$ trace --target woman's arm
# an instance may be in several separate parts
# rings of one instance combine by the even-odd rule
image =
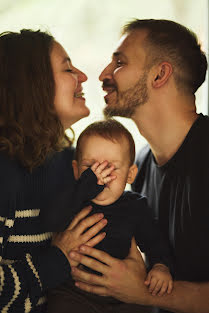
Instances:
[[[53,246],[47,248],[43,247],[42,251],[38,248],[36,253],[28,253],[24,254],[21,260],[16,260],[11,264],[4,264],[7,262],[2,259],[0,263],[0,311],[3,312],[14,312],[23,312],[24,307],[30,308],[34,308],[45,291],[49,288],[53,288],[71,277],[71,269],[68,255],[71,249],[76,248],[84,242],[91,246],[95,245],[104,238],[105,234],[100,234],[93,238],[104,226],[106,222],[101,214],[96,214],[82,221],[82,219],[89,214],[91,208],[85,208],[76,216],[69,227],[65,232],[61,233],[53,239]],[[86,233],[82,232],[91,227]]]
[[[72,268],[72,272],[75,280],[77,281],[76,285],[83,290],[105,296],[112,296],[122,301],[129,303],[135,303],[143,305],[160,307],[169,311],[179,313],[209,313],[209,283],[193,283],[181,281],[174,282],[174,288],[171,294],[165,294],[163,297],[153,296],[149,293],[147,288],[144,284],[144,280],[146,276],[146,271],[144,263],[135,243],[133,240],[129,255],[126,259],[122,260],[115,259],[104,252],[84,246],[80,247],[80,252],[86,254],[84,255],[74,252],[69,253],[71,258],[103,274],[102,276],[99,276],[85,272],[77,268]],[[99,260],[100,262],[86,256],[88,255]]]

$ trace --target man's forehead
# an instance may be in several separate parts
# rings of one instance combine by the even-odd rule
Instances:
[[[139,45],[143,44],[144,41],[147,36],[147,31],[145,30],[133,30],[129,32],[128,32],[121,36],[120,40],[119,40],[114,53],[122,52],[123,49],[127,48],[133,44]]]
[[[147,32],[143,30],[136,30],[129,32],[122,36],[117,46],[117,47],[112,56],[113,59],[123,57],[129,60],[129,61],[132,60],[132,62],[136,62],[140,61],[140,63],[143,62],[143,58],[145,60],[146,56],[145,41],[146,35],[147,37]]]

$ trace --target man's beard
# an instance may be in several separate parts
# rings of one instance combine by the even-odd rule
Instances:
[[[115,103],[106,106],[103,112],[106,118],[107,117],[118,116],[130,118],[134,114],[137,107],[146,103],[149,99],[147,85],[147,81],[148,71],[145,71],[137,82],[134,87],[130,88],[125,91],[121,92],[116,91],[117,93],[117,99]]]

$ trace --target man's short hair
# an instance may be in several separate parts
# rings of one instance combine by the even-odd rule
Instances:
[[[137,30],[143,30],[147,31],[147,36],[145,40],[145,48],[147,52],[147,57],[148,67],[160,62],[166,61],[172,64],[174,76],[177,88],[190,92],[195,93],[197,89],[201,86],[205,79],[207,68],[207,60],[205,55],[201,48],[196,35],[186,27],[170,20],[164,20],[146,19],[142,20],[136,19],[124,25],[123,34],[125,34]]]
[[[98,121],[93,123],[88,126],[80,135],[77,142],[75,157],[75,158],[78,162],[80,158],[82,153],[82,144],[87,137],[94,136],[99,136],[107,140],[110,140],[115,143],[121,143],[121,139],[126,139],[128,143],[129,147],[129,152],[130,165],[134,164],[135,158],[135,144],[132,136],[130,132],[119,122],[113,119],[106,119],[108,120]],[[97,149],[97,147],[94,148]]]

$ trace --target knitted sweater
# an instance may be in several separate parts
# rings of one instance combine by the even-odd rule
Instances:
[[[51,241],[52,233],[46,230],[44,226],[40,221],[40,213],[46,206],[51,196],[64,190],[75,188],[75,182],[73,174],[72,165],[73,150],[68,148],[61,152],[57,152],[42,165],[30,173],[16,161],[11,159],[4,153],[0,152],[0,252],[0,312],[6,313],[7,312],[33,312],[35,313],[46,312],[46,302],[45,293],[48,288],[54,288],[63,282],[71,278],[70,273],[71,269],[68,261],[64,254],[56,247],[51,245]],[[95,186],[95,178],[93,183]]]

